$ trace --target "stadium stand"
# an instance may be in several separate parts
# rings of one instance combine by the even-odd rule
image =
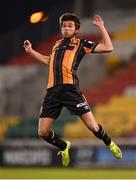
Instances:
[[[129,137],[134,136],[136,135],[135,131],[136,127],[136,114],[135,116],[136,108],[136,97],[134,96],[129,96],[126,94],[131,94],[124,90],[130,87],[128,86],[135,87],[136,81],[136,73],[135,69],[136,67],[136,63],[134,62],[127,67],[129,68],[124,68],[115,73],[115,74],[110,80],[108,79],[104,80],[98,87],[90,90],[84,91],[90,105],[92,104],[95,105],[94,112],[96,118],[99,123],[103,124],[103,127],[104,125],[106,131],[114,137]],[[70,123],[66,124],[64,131],[64,137],[79,138],[84,138],[91,137],[90,133],[86,130],[85,126],[80,123],[82,123],[80,119],[76,119],[78,120],[74,123]],[[75,132],[74,134],[73,136],[73,132]]]
[[[5,118],[0,118],[0,141],[6,140],[5,139],[7,136],[7,132],[10,127],[15,127],[15,129],[17,125],[21,122],[20,117],[9,117],[7,118],[3,117]]]

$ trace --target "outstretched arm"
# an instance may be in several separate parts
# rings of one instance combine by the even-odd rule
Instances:
[[[102,38],[100,43],[95,47],[94,52],[109,52],[113,51],[113,46],[109,35],[104,25],[104,21],[103,20],[99,15],[95,15],[92,19],[92,23],[97,26],[100,31],[101,35]]]
[[[49,65],[50,57],[48,56],[43,55],[34,50],[33,51],[32,45],[29,40],[25,40],[24,43],[24,48],[26,52],[39,61],[47,65]]]

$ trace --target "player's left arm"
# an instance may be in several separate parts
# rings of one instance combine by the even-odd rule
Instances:
[[[93,50],[93,52],[99,53],[100,52],[109,52],[113,51],[113,46],[109,35],[104,25],[104,21],[103,20],[99,15],[95,15],[92,19],[92,23],[97,26],[101,34],[101,40]]]

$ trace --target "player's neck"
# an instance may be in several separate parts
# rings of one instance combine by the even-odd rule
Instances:
[[[62,38],[65,40],[75,40],[77,38],[74,36],[70,37],[66,37]]]

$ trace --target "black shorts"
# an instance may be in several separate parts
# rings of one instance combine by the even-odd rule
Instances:
[[[90,111],[90,108],[85,98],[79,88],[71,84],[66,84],[64,85],[58,85],[54,87],[47,90],[47,93],[45,97],[44,96],[44,101],[41,108],[40,115],[41,118],[46,117],[48,117],[56,119],[59,115],[61,111],[62,107],[66,107],[72,114],[80,115],[79,116],[85,113]]]

